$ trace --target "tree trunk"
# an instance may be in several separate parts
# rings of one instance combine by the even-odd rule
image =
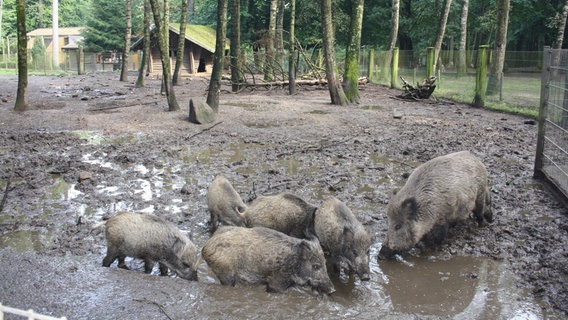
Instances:
[[[497,5],[497,29],[495,37],[495,45],[492,58],[493,62],[491,63],[487,89],[487,95],[490,95],[498,93],[502,79],[506,47],[508,23],[508,19],[510,8],[510,0],[498,0]]]
[[[42,0],[38,0],[38,15],[36,24],[36,28],[44,28],[43,22],[41,18],[43,17],[42,8],[43,10],[43,5]],[[0,34],[1,36],[1,31]],[[1,20],[0,22],[1,24]]]
[[[331,0],[321,0],[322,31],[322,36],[324,53],[324,57],[326,69],[326,78],[328,82],[328,86],[330,93],[331,103],[335,105],[340,105],[344,106],[348,103],[347,98],[342,88],[339,80],[336,62],[334,29],[333,29]]]
[[[147,70],[150,60],[150,36],[151,38],[150,31],[150,20],[151,10],[149,0],[144,0],[144,33],[143,54],[139,69],[137,80],[135,86],[136,88],[144,87],[144,80],[148,72]]]
[[[268,31],[267,35],[266,44],[266,52],[264,74],[264,80],[268,81],[272,81],[274,73],[273,69],[274,57],[274,47],[276,30],[276,22],[277,6],[278,0],[270,0],[270,10]]]
[[[241,84],[244,82],[243,77],[243,73],[241,60],[240,41],[241,32],[240,21],[240,0],[232,0],[231,5],[230,14],[231,18],[230,25],[231,32],[230,45],[230,53],[231,51],[230,62],[232,89],[233,92],[237,92],[241,90]]]
[[[158,40],[163,71],[163,85],[166,95],[168,103],[168,111],[176,111],[180,109],[176,99],[172,83],[171,76],[169,52],[168,40],[169,30],[169,26],[166,19],[164,21],[161,19],[160,12],[158,5],[158,0],[150,0],[150,4],[153,13],[155,26],[156,26],[156,33]],[[164,11],[166,18],[168,15],[168,6],[169,8],[168,0],[164,0]]]
[[[443,15],[439,21],[437,35],[434,48],[434,73],[438,67],[439,57],[444,36],[448,18],[452,0],[445,0],[445,3]]]
[[[188,10],[188,0],[182,0],[181,5],[180,31],[179,36],[178,47],[177,51],[175,67],[172,81],[173,85],[178,85],[179,76],[181,68],[183,65],[184,54],[185,42],[186,30]]]
[[[352,103],[359,103],[360,100],[358,88],[359,72],[359,66],[358,59],[360,51],[361,35],[364,6],[364,0],[354,0],[353,3],[349,35],[348,46],[346,51],[345,68],[343,79],[343,88],[345,88],[345,94],[348,101]]]
[[[283,41],[283,35],[284,13],[284,0],[278,0],[277,8],[275,38],[275,64],[280,65],[282,61],[284,48]]]
[[[458,57],[458,75],[461,76],[465,75],[467,72],[467,52],[466,54],[467,46],[467,25],[469,4],[469,0],[462,0],[463,2],[462,7],[462,11],[460,23],[460,28],[461,30],[460,35]]]
[[[28,80],[27,57],[27,40],[25,8],[25,0],[17,0],[16,8],[17,20],[18,63],[18,80],[17,95],[14,109],[17,111],[24,111],[28,109],[28,96],[27,92]]]
[[[52,51],[53,57],[52,55],[53,67],[55,69],[59,69],[59,38],[58,15],[58,0],[53,0],[52,3]]]
[[[295,13],[296,9],[295,0],[291,0],[290,5],[290,23],[289,34],[290,34],[289,49],[289,94],[292,95],[296,94],[296,61],[295,28]]]
[[[566,0],[563,8],[562,15],[559,26],[555,48],[558,49],[562,49],[564,35],[568,14],[568,0]]]
[[[129,57],[131,39],[132,21],[132,4],[131,0],[125,0],[126,23],[126,27],[124,41],[124,47],[122,55],[122,66],[121,70],[120,81],[128,81]]]
[[[400,0],[392,0],[391,15],[391,24],[390,41],[389,48],[386,54],[384,66],[384,71],[391,69],[392,60],[393,56],[393,51],[396,46],[398,36],[400,5]],[[395,88],[396,84],[391,80],[390,88]],[[387,76],[387,72],[383,72],[384,75]]]
[[[223,67],[227,21],[227,0],[218,0],[217,9],[217,19],[216,40],[216,44],[214,56],[214,60],[210,83],[208,88],[207,103],[216,113],[219,109],[219,96],[220,92]]]

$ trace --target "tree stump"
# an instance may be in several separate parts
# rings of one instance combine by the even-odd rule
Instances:
[[[425,79],[422,84],[417,83],[417,86],[415,87],[408,82],[401,76],[400,78],[403,83],[403,87],[404,91],[400,97],[406,99],[420,100],[421,99],[427,99],[431,96],[437,86],[435,84],[436,78],[434,75]]]

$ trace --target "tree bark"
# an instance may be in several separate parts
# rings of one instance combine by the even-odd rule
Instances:
[[[568,14],[568,0],[566,0],[563,9],[558,31],[555,48],[558,49],[562,49],[564,35]]]
[[[227,0],[218,0],[217,11],[216,46],[214,56],[214,60],[210,83],[208,88],[207,103],[216,113],[219,109],[219,98],[223,66],[227,20]]]
[[[290,18],[290,23],[289,34],[290,36],[289,45],[289,94],[292,95],[296,94],[296,61],[295,28],[295,15],[296,7],[295,0],[291,0],[290,5],[290,11],[291,9]]]
[[[186,31],[188,11],[188,0],[182,0],[181,5],[180,31],[179,36],[178,47],[177,51],[175,67],[172,82],[174,86],[178,84],[180,72],[181,68],[183,65],[185,42]]]
[[[276,22],[277,6],[278,0],[270,0],[270,10],[268,30],[266,42],[266,52],[264,74],[264,80],[268,81],[272,81],[273,79],[274,47],[276,31]]]
[[[153,13],[155,26],[156,26],[156,33],[158,40],[163,71],[163,85],[166,95],[168,103],[168,111],[176,111],[180,109],[176,99],[172,83],[170,64],[168,40],[169,30],[169,26],[166,19],[162,21],[158,4],[158,0],[150,0],[150,4]],[[166,18],[168,15],[168,0],[164,0],[164,11]]]
[[[345,69],[343,79],[343,88],[345,88],[345,94],[348,101],[352,103],[359,103],[360,100],[358,88],[359,70],[359,64],[358,60],[360,51],[361,35],[364,6],[364,0],[353,0],[349,37],[349,41],[346,52],[345,65]]]
[[[132,4],[131,0],[125,0],[126,23],[126,27],[124,41],[124,47],[122,55],[122,66],[121,70],[120,81],[128,81],[129,57],[131,39],[132,23]]]
[[[400,0],[392,0],[391,13],[391,24],[390,41],[389,48],[386,54],[384,66],[384,70],[388,70],[391,69],[392,60],[393,56],[393,51],[396,46],[398,35],[399,22],[400,10]],[[390,88],[393,88],[397,85],[391,80]],[[384,75],[387,76],[387,72],[383,72]]]
[[[462,76],[467,73],[467,63],[466,59],[467,55],[466,53],[467,47],[467,25],[469,5],[469,0],[463,0],[462,6],[462,10],[460,24],[460,35],[458,55],[458,75]]]
[[[443,15],[439,21],[437,35],[434,48],[434,73],[438,66],[440,52],[444,36],[448,18],[452,0],[445,0],[445,3]]]
[[[277,64],[281,64],[284,49],[283,38],[284,13],[284,0],[278,0],[277,9],[276,19],[275,42],[275,61]]]
[[[241,59],[240,42],[241,30],[240,13],[240,0],[232,0],[231,5],[230,14],[231,18],[230,25],[231,30],[230,47],[231,56],[230,57],[230,65],[231,73],[232,91],[237,92],[241,90],[242,84],[244,82],[243,75]]]
[[[487,95],[490,95],[498,93],[502,79],[502,75],[504,66],[505,55],[507,38],[508,20],[510,8],[510,0],[498,0],[497,5],[497,21],[498,25],[495,37],[495,45],[493,53],[493,62],[491,63],[487,89]]]
[[[324,53],[324,57],[326,69],[326,76],[328,83],[328,88],[330,93],[331,103],[335,105],[347,105],[348,101],[339,81],[336,62],[335,47],[334,49],[335,41],[332,17],[332,9],[331,0],[321,0],[322,32],[322,36]]]
[[[53,57],[52,55],[53,67],[55,70],[59,69],[59,38],[58,15],[58,0],[53,0],[52,3],[52,51]]]
[[[148,66],[150,62],[150,36],[151,38],[150,31],[150,20],[151,10],[149,0],[144,0],[144,35],[143,52],[143,56],[140,65],[137,80],[135,86],[136,88],[144,87],[144,80],[149,71]]]
[[[17,0],[16,8],[17,20],[17,31],[18,53],[18,80],[17,95],[14,109],[17,111],[24,111],[28,109],[28,96],[27,92],[28,80],[27,57],[27,40],[25,8],[25,0]]]

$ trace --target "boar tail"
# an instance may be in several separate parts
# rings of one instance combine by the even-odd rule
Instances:
[[[98,223],[97,223],[91,227],[91,232],[95,231],[99,231],[99,229],[100,229],[104,226],[105,226],[107,221],[103,221]]]

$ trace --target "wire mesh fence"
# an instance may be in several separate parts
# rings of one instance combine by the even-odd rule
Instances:
[[[568,198],[568,50],[551,49],[547,48],[544,52],[543,62],[544,66],[542,74],[542,92],[540,101],[539,120],[539,131],[537,143],[537,150],[535,160],[535,176],[540,177],[544,177],[552,183]]]

